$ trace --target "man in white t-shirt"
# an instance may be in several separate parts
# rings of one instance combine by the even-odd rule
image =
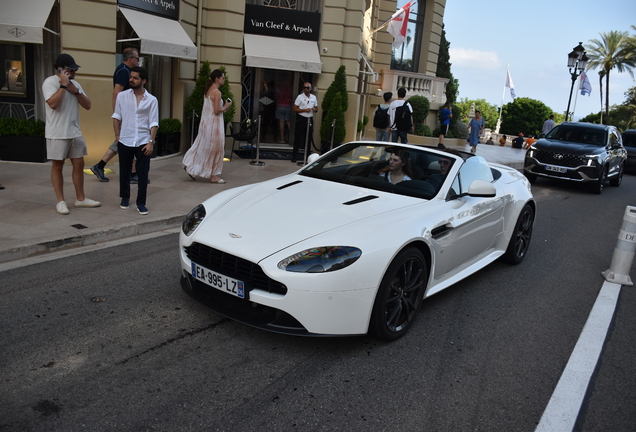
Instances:
[[[296,162],[298,152],[299,148],[306,149],[305,158],[311,153],[311,146],[313,134],[313,119],[314,113],[318,111],[317,97],[311,93],[312,87],[311,83],[305,82],[303,88],[303,92],[295,100],[293,110],[297,113],[295,130],[296,130],[293,147],[292,162]],[[309,133],[307,136],[307,129],[309,126]]]
[[[78,82],[74,80],[77,71],[80,66],[76,64],[72,56],[65,54],[60,54],[54,64],[57,74],[49,77],[43,82],[42,89],[45,101],[46,119],[45,135],[47,144],[47,157],[52,160],[51,180],[57,198],[56,211],[60,214],[69,214],[68,206],[65,201],[63,187],[63,170],[65,159],[70,158],[73,167],[72,178],[76,194],[75,207],[98,207],[102,203],[87,198],[84,193],[84,157],[87,153],[86,143],[79,126],[79,107],[89,110],[91,106],[91,102]]]
[[[407,103],[408,109],[412,116],[412,106],[404,99],[406,95],[406,89],[402,87],[397,90],[398,99],[391,102],[389,107],[390,125],[389,131],[391,132],[392,137],[391,141],[397,143],[399,137],[402,143],[407,143],[407,137],[408,133],[413,131],[412,118],[410,125],[405,129],[401,129],[400,125],[396,124],[396,109]]]

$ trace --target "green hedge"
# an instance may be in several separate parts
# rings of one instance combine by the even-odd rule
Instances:
[[[0,136],[24,136],[43,137],[45,134],[45,122],[41,120],[31,120],[11,118],[0,118]]]
[[[177,133],[181,132],[182,128],[182,123],[179,119],[171,118],[168,118],[159,120],[159,126],[157,134],[163,134],[165,135],[170,134]]]

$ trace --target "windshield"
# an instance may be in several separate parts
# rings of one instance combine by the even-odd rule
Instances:
[[[362,143],[351,143],[340,146],[301,171],[301,175],[383,191],[425,199],[431,199],[436,195],[446,180],[446,176],[453,166],[462,157],[449,154],[442,154],[424,149],[415,149],[392,144]]]
[[[601,146],[605,146],[607,142],[607,134],[606,130],[601,129],[594,127],[589,127],[582,125],[559,125],[547,134],[546,138],[554,140],[564,141],[585,144],[591,144]]]

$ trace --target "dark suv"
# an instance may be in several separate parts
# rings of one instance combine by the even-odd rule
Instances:
[[[628,154],[625,163],[625,170],[628,171],[636,172],[636,129],[631,129],[623,132],[622,137],[624,146]]]
[[[593,192],[601,194],[605,183],[609,178],[611,186],[620,186],[622,180],[624,165],[627,153],[622,143],[621,135],[615,126],[572,122],[565,122],[558,125],[545,136],[531,145],[526,154],[524,164],[524,173],[532,184],[539,176],[579,182],[591,182]]]

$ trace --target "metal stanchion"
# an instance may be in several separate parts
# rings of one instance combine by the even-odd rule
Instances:
[[[256,160],[252,160],[249,165],[261,166],[265,165],[265,163],[259,160],[260,156],[260,134],[261,120],[261,116],[259,115],[257,122],[257,133],[256,154]]]
[[[297,165],[302,166],[302,165],[306,165],[309,151],[310,147],[309,138],[309,134],[311,126],[312,118],[307,118],[306,130],[305,149],[303,160],[302,162],[297,162]]]
[[[629,275],[629,271],[632,265],[636,251],[636,207],[627,206],[624,214],[623,221],[614,252],[611,263],[610,268],[602,273],[606,281],[622,285],[633,286],[634,284]]]
[[[334,136],[335,131],[336,119],[333,119],[331,126],[331,133],[330,150],[334,149],[333,148],[333,144]]]

